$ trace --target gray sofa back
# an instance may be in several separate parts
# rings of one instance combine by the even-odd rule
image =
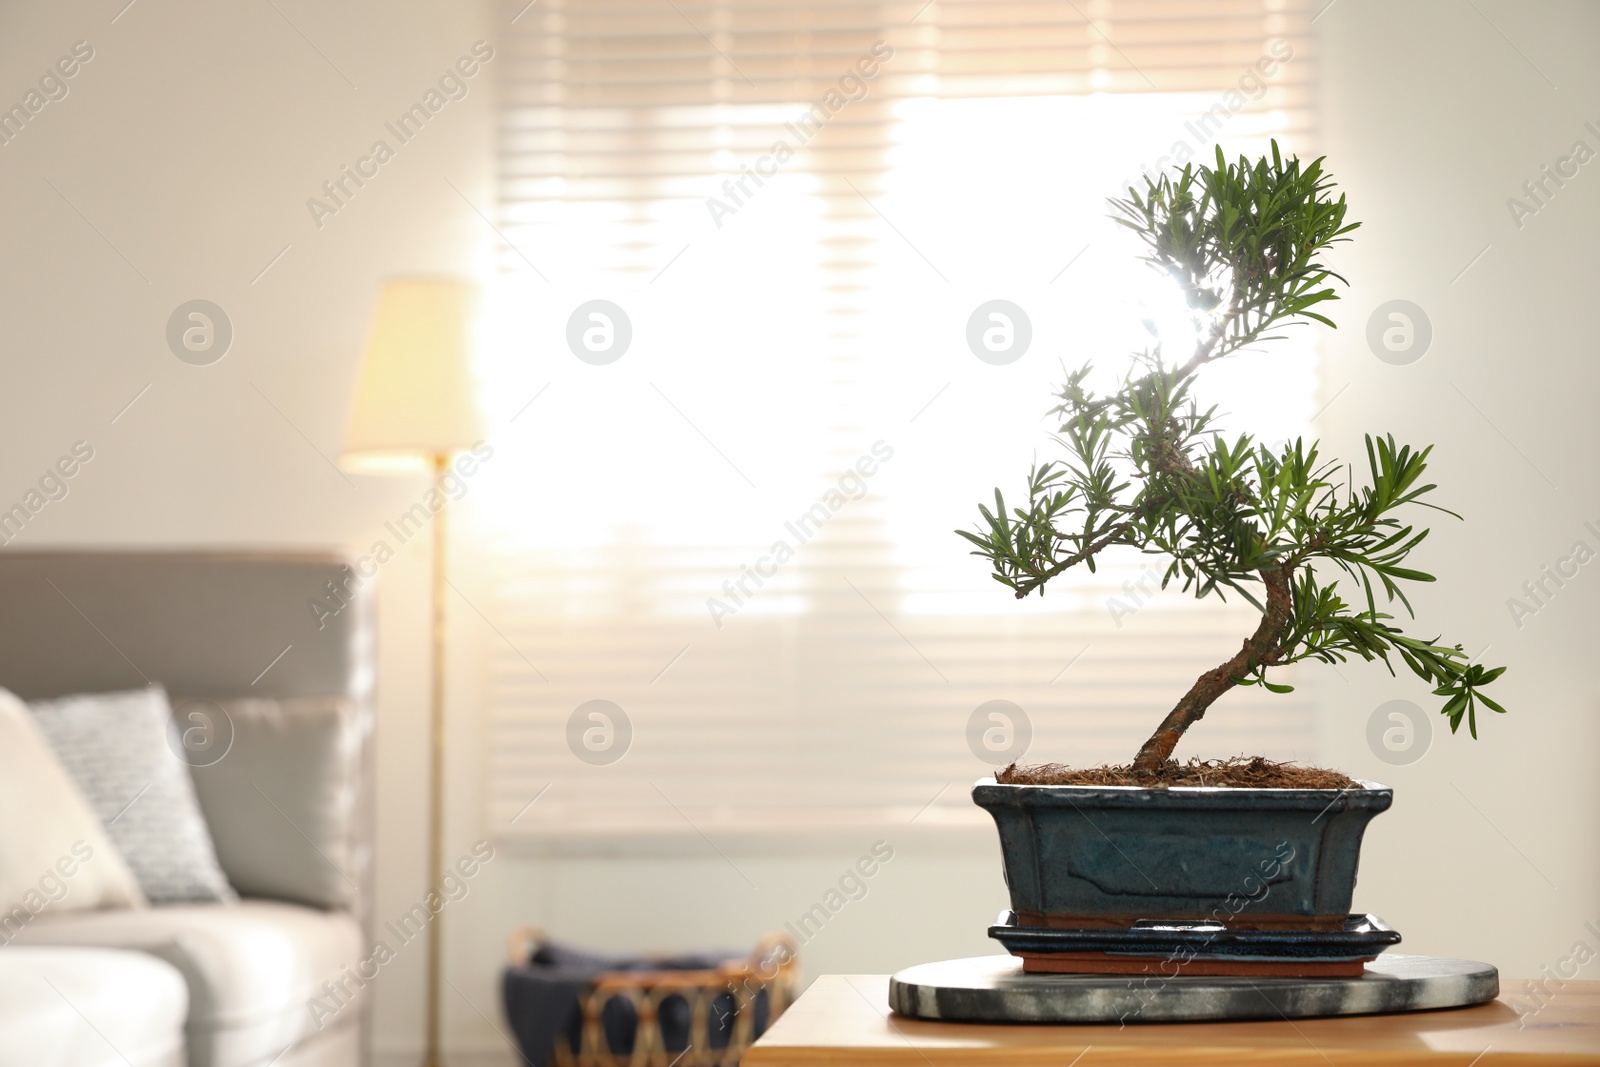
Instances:
[[[160,684],[174,697],[216,700],[344,697],[353,705],[359,747],[355,839],[340,860],[340,875],[354,887],[352,909],[370,932],[372,908],[372,728],[374,667],[371,591],[353,587],[346,557],[334,552],[146,551],[63,550],[17,551],[0,551],[0,685],[27,700]]]

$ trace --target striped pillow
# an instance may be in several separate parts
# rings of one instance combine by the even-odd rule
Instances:
[[[182,747],[171,735],[171,712],[166,693],[159,686],[127,692],[78,695],[28,704],[32,714],[68,773],[100,819],[150,902],[235,901],[237,897],[219,866],[210,832],[200,811],[188,765],[176,754]]]

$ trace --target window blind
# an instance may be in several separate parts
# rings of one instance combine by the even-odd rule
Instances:
[[[1001,699],[1023,710],[1035,759],[1123,762],[1197,674],[1229,655],[1255,622],[1253,609],[1156,591],[1155,562],[1132,553],[1018,604],[955,537],[997,485],[1017,494],[1031,458],[1051,454],[1046,408],[1064,362],[1116,375],[1164,296],[1105,215],[1105,201],[1147,169],[1279,144],[1304,154],[1314,142],[1309,10],[1294,0],[884,3],[547,0],[504,8],[499,115],[499,279],[484,398],[504,429],[471,506],[493,599],[483,606],[499,635],[492,661],[487,803],[495,831],[506,837],[606,840],[620,834],[692,837],[972,818],[962,787],[999,760],[968,740],[979,705]],[[1314,354],[1305,343],[1209,369],[1201,393],[1269,441],[1305,432],[1315,398]],[[1309,755],[1309,709],[1298,699],[1246,690],[1224,698],[1179,753]],[[971,313],[996,297],[1021,307],[1032,339],[1013,363],[986,363],[966,338]],[[602,366],[575,339],[593,322],[614,342],[620,312],[628,347]]]

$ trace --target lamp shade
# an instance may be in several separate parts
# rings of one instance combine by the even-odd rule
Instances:
[[[345,431],[340,463],[355,469],[392,467],[467,448],[480,438],[480,425],[473,395],[471,361],[477,293],[474,285],[462,280],[434,278],[397,278],[385,282],[374,305]]]

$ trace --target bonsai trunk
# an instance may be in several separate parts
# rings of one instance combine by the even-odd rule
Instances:
[[[1292,570],[1277,568],[1260,572],[1267,592],[1265,610],[1255,632],[1244,641],[1239,652],[1217,667],[1203,673],[1141,747],[1133,763],[1133,770],[1154,772],[1169,760],[1184,732],[1202,718],[1212,703],[1258,667],[1276,662],[1280,639],[1287,626],[1292,608],[1291,594]]]

